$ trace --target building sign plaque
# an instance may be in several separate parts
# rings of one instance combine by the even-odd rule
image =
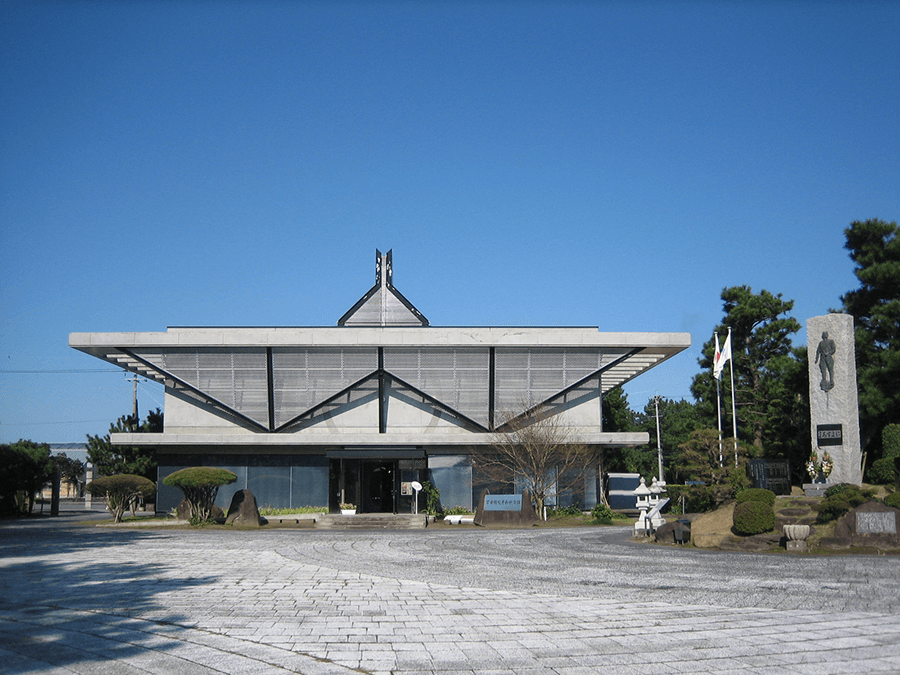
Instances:
[[[894,534],[897,532],[896,527],[896,514],[893,512],[856,512],[856,528],[858,534]]]
[[[513,495],[486,495],[484,502],[484,511],[521,511],[522,507],[522,494],[515,494]]]
[[[825,424],[823,425],[817,425],[817,446],[838,446],[843,445],[842,424]]]

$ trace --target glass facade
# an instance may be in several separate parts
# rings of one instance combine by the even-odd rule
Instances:
[[[241,489],[248,489],[253,493],[259,507],[292,508],[307,506],[328,506],[328,461],[325,456],[307,455],[281,456],[259,455],[204,454],[200,455],[159,455],[159,491],[157,497],[157,512],[168,512],[179,504],[183,497],[179,489],[163,485],[162,480],[175,471],[192,466],[207,466],[227,469],[237,475],[237,482],[219,488],[215,504],[225,510],[229,508],[234,493]]]

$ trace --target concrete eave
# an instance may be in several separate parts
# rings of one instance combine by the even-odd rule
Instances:
[[[69,346],[89,353],[106,348],[132,349],[154,347],[172,347],[333,346],[524,346],[631,348],[646,348],[677,353],[690,346],[690,333],[624,332],[601,332],[595,327],[342,327],[203,328],[170,328],[165,332],[70,333]]]
[[[116,445],[145,447],[172,446],[188,447],[195,446],[262,446],[266,447],[293,446],[307,447],[311,446],[326,447],[395,447],[468,446],[491,444],[492,434],[446,434],[432,433],[424,434],[390,433],[373,433],[337,434],[331,433],[275,434],[188,434],[117,433],[111,434],[111,442]],[[649,444],[649,434],[644,432],[625,433],[585,432],[572,434],[570,440],[574,443],[612,447],[632,447]]]

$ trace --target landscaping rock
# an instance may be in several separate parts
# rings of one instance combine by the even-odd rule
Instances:
[[[180,520],[191,520],[190,508],[187,502],[184,498],[176,508],[176,517]],[[224,512],[219,506],[214,505],[212,509],[211,518],[214,520],[224,518]]]
[[[837,521],[833,537],[821,540],[821,545],[834,548],[846,548],[852,546],[884,550],[900,548],[900,510],[888,506],[880,502],[869,501],[853,509]],[[859,527],[860,523],[867,523],[869,527]],[[877,516],[869,516],[865,514],[886,514]],[[876,524],[875,531],[871,528],[872,522]]]
[[[655,541],[665,543],[689,543],[691,539],[691,528],[690,523],[684,523],[677,520],[673,522],[666,523],[658,528],[655,532]]]
[[[268,522],[260,517],[259,511],[255,497],[249,489],[243,489],[237,491],[233,496],[225,523],[241,526],[257,527]]]

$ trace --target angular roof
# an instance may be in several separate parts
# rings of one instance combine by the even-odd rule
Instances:
[[[374,286],[349,310],[338,321],[338,326],[429,326],[429,321],[392,285],[392,253],[390,249],[385,255],[376,249],[376,276]]]
[[[362,394],[376,377],[387,376],[414,394],[479,428],[493,428],[493,410],[519,414],[531,405],[547,405],[589,390],[606,392],[689,347],[689,333],[600,333],[596,328],[347,326],[308,328],[176,328],[154,333],[71,333],[69,346],[157,382],[240,420],[260,432],[289,432],[340,399]],[[467,391],[464,403],[457,400],[460,385]]]

